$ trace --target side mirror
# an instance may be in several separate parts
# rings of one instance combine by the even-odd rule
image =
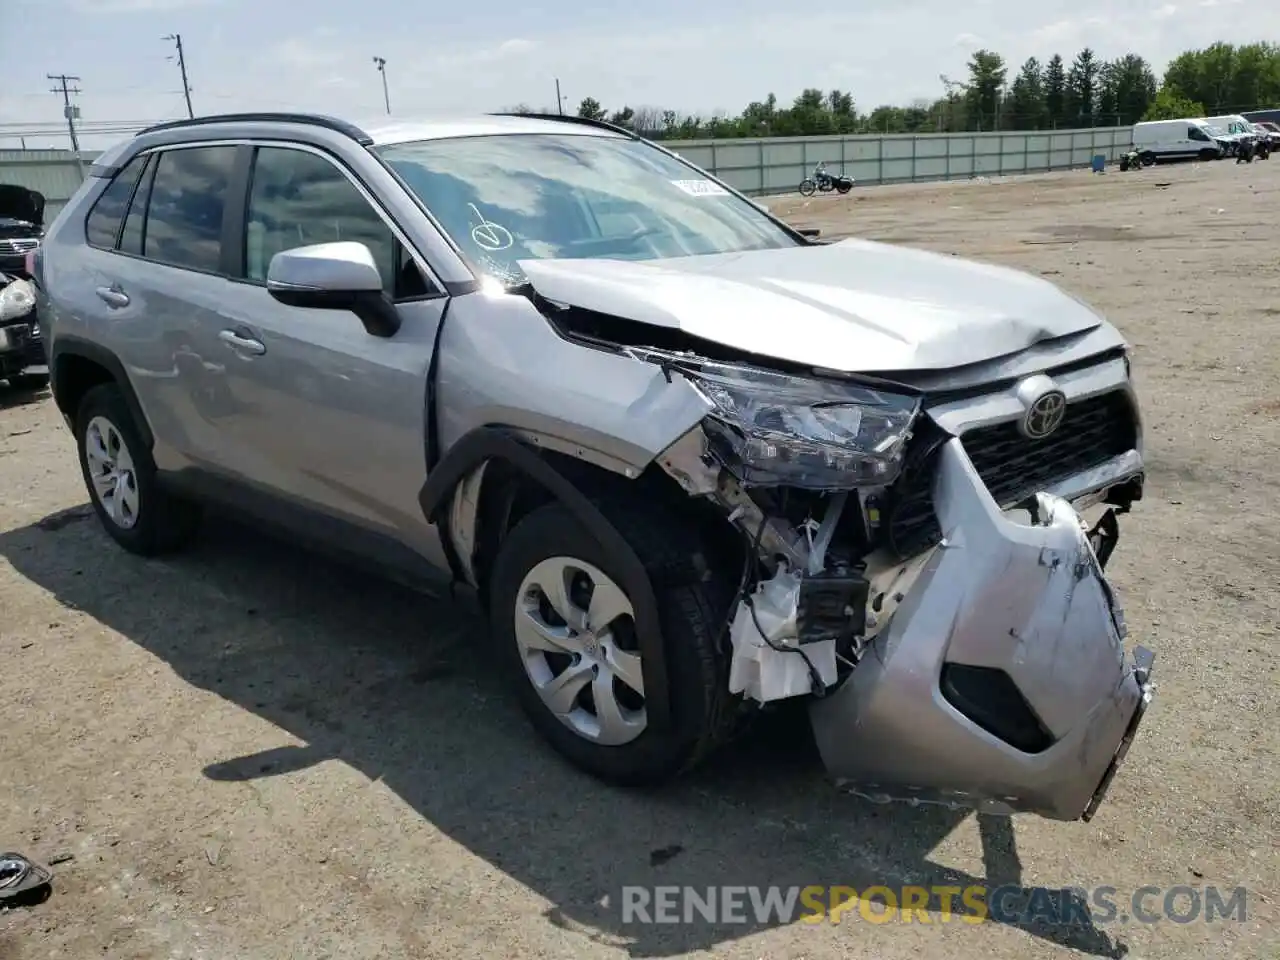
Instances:
[[[342,241],[293,248],[275,254],[270,261],[267,274],[267,290],[278,302],[291,306],[317,309],[348,310],[356,314],[370,335],[389,338],[399,330],[400,319],[393,302],[383,290],[383,279],[366,244],[350,241]]]

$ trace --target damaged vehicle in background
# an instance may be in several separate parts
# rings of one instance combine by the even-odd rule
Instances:
[[[0,380],[7,380],[18,389],[34,389],[47,385],[48,377],[43,341],[35,310],[34,291],[29,281],[31,258],[43,235],[44,195],[18,185],[0,184]]]
[[[104,154],[54,225],[36,260],[37,293],[50,330],[55,399],[76,439],[86,484],[106,531],[125,548],[144,555],[178,547],[195,531],[200,503],[212,500],[410,576],[432,567],[472,590],[489,614],[494,655],[477,659],[505,672],[534,727],[571,762],[615,784],[655,784],[691,768],[764,706],[803,699],[824,762],[835,779],[866,796],[1089,820],[1103,797],[1151,699],[1149,650],[1126,651],[1123,612],[1104,573],[1123,513],[1143,495],[1142,430],[1126,344],[1115,328],[1077,298],[1023,272],[885,244],[807,237],[688,162],[624,129],[593,121],[539,115],[401,122],[369,131],[323,116],[251,114],[168,122]]]

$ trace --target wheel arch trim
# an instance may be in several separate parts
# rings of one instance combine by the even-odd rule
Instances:
[[[60,392],[59,382],[66,384],[59,371],[65,371],[64,360],[70,356],[90,361],[106,370],[120,390],[147,451],[153,450],[155,439],[151,427],[122,362],[113,352],[97,343],[74,336],[65,335],[54,338],[49,357],[50,388],[56,404],[66,417],[74,418],[76,411],[67,407],[65,385]]]
[[[670,729],[671,721],[666,662],[657,598],[642,562],[623,536],[594,503],[514,432],[500,427],[487,426],[474,429],[455,442],[424,482],[418,499],[427,521],[438,526],[445,521],[454,490],[477,470],[496,459],[542,487],[574,515],[575,519],[616,559],[623,584],[634,605],[638,642],[640,646],[648,722],[659,734]],[[456,579],[463,579],[463,563],[456,553],[446,529],[441,539]]]

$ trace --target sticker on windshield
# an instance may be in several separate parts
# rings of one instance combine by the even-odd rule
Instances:
[[[712,181],[703,179],[695,180],[675,180],[671,181],[673,185],[692,196],[728,196],[730,192]]]
[[[483,249],[490,252],[496,252],[510,248],[514,245],[514,239],[509,230],[498,224],[489,221],[474,204],[467,204],[482,222],[472,228],[471,236],[474,243]]]

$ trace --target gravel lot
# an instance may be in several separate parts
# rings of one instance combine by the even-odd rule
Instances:
[[[1157,701],[1105,805],[1091,825],[1012,821],[867,805],[826,788],[801,718],[781,716],[685,784],[651,797],[609,790],[564,767],[542,746],[486,672],[480,625],[464,610],[375,581],[230,525],[217,524],[194,551],[167,562],[143,562],[114,549],[88,512],[70,438],[48,398],[0,390],[0,789],[0,847],[57,859],[54,897],[39,906],[0,914],[0,958],[274,958],[677,956],[802,958],[964,956],[1280,957],[1280,782],[1277,654],[1280,625],[1280,346],[1280,160],[983,182],[858,189],[847,198],[777,199],[773,208],[796,223],[998,261],[1047,276],[1107,312],[1133,342],[1148,428],[1149,494],[1126,519],[1113,567],[1134,637],[1156,650]],[[842,924],[626,926],[618,909],[622,884],[955,884],[986,882],[1049,887],[1111,885],[1121,902],[1142,885],[1249,887],[1247,922],[1090,923],[1066,929],[1024,924],[868,923],[851,914]]]

